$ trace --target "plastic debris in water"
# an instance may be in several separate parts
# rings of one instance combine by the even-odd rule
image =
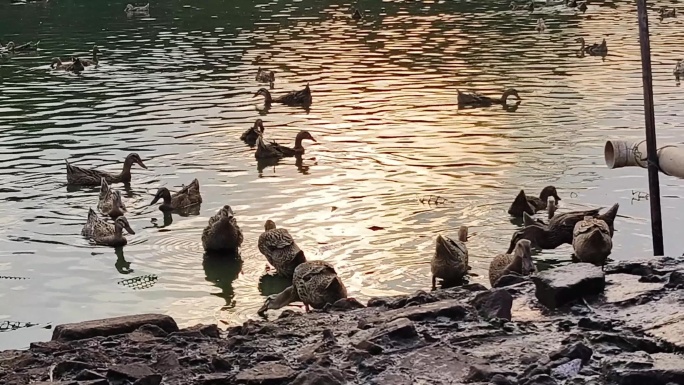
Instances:
[[[39,325],[28,322],[4,321],[3,321],[0,325],[0,332],[4,332],[11,331],[23,328],[27,328]]]
[[[130,278],[121,280],[116,283],[133,289],[134,290],[140,290],[144,289],[149,288],[155,285],[157,280],[158,280],[158,276],[152,274],[143,276]]]

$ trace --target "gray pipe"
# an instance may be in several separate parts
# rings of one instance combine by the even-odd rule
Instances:
[[[646,141],[633,142],[618,140],[610,140],[605,143],[604,154],[606,165],[611,169],[624,167],[637,166],[644,168],[648,167],[647,158]],[[684,178],[684,147],[680,147],[675,145],[666,145],[657,150],[658,161],[661,169],[664,173],[680,178]]]

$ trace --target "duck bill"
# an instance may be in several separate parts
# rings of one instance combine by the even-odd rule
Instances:
[[[257,312],[258,315],[264,317],[267,310],[268,310],[269,300],[267,300],[259,309]]]
[[[154,199],[153,200],[149,205],[150,206],[151,206],[158,202],[160,198],[160,195],[155,195]]]
[[[134,235],[135,233],[136,232],[132,230],[130,226],[131,225],[126,224],[125,227],[125,228],[127,232],[128,233]]]
[[[142,161],[143,160],[137,160],[136,163],[140,166],[145,169],[147,169],[147,168]]]

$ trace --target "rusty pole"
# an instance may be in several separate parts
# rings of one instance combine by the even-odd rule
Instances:
[[[664,255],[664,248],[659,185],[659,170],[656,141],[655,121],[653,99],[652,75],[649,30],[646,4],[646,0],[637,0],[637,7],[639,27],[639,36],[641,52],[645,121],[647,149],[648,169],[652,235],[654,257]]]

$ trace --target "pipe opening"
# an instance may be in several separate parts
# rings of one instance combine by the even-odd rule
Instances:
[[[604,148],[604,157],[606,164],[609,169],[614,169],[615,167],[615,149],[614,145],[612,141],[607,141]]]

